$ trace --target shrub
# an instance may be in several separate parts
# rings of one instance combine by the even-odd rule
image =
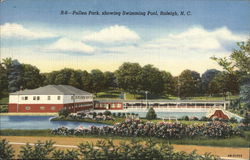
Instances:
[[[79,158],[79,152],[76,150],[69,150],[67,149],[65,153],[63,150],[57,150],[53,151],[52,156],[53,159],[56,160],[78,160]]]
[[[189,117],[187,116],[183,116],[182,119],[183,120],[189,121]]]
[[[14,150],[12,146],[7,143],[9,142],[5,139],[2,139],[0,142],[0,159],[7,160],[12,160],[14,156]]]
[[[169,145],[165,143],[161,143],[159,144],[149,139],[150,140],[147,140],[145,144],[144,144],[139,141],[132,140],[130,143],[122,142],[118,145],[114,145],[113,141],[112,140],[108,140],[104,141],[104,140],[99,141],[95,144],[87,142],[86,143],[82,143],[78,146],[80,152],[83,157],[83,159],[92,160],[103,160],[108,159],[125,160],[123,159],[132,160],[153,160],[151,159],[158,160],[166,159],[177,160],[191,160],[189,159],[195,160],[199,160],[203,159],[210,160],[215,160],[219,159],[219,157],[209,154],[206,153],[204,157],[200,155],[196,154],[196,152],[194,151],[190,153],[174,151],[172,146]]]
[[[119,117],[121,117],[121,113],[119,111],[117,115]]]
[[[125,117],[126,115],[126,113],[122,113],[122,117]]]
[[[231,117],[229,121],[232,123],[237,123],[237,119],[235,117]]]
[[[103,113],[103,114],[107,116],[110,116],[111,114],[111,112],[107,110]]]
[[[0,113],[4,113],[8,112],[8,106],[6,105],[0,105]]]
[[[49,156],[51,152],[55,149],[53,146],[56,143],[52,141],[45,141],[45,143],[43,143],[40,141],[39,141],[36,143],[35,144],[33,148],[28,142],[25,146],[21,146],[21,148],[19,156],[20,159],[47,159],[51,158]]]
[[[208,121],[209,120],[206,116],[202,116],[200,119],[200,121]]]
[[[146,119],[151,120],[158,118],[157,117],[157,115],[152,107],[148,110],[148,111],[146,115]]]
[[[104,113],[100,112],[96,115],[102,116],[103,114]]]
[[[62,109],[58,112],[59,116],[67,117],[70,113],[67,109],[64,108]]]
[[[117,116],[116,113],[112,113],[112,116],[115,117]]]
[[[97,115],[97,114],[98,113],[94,112],[92,114],[94,119]]]

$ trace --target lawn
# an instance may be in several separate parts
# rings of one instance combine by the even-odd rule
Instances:
[[[146,99],[145,94],[133,94],[126,92],[124,92],[120,90],[112,90],[108,91],[102,92],[97,93],[96,99],[122,99],[122,98],[121,94],[124,93],[126,94],[126,98],[127,100],[142,99]],[[225,100],[225,97],[219,96],[211,97],[213,96],[197,96],[195,97],[188,97],[184,99],[187,100],[197,100],[212,101]],[[153,95],[149,93],[148,95],[148,99],[164,99],[173,100],[177,100],[180,98],[175,96],[169,95],[160,95],[162,96]],[[232,100],[238,98],[238,96],[236,95],[234,96],[227,97],[226,101],[227,100]]]

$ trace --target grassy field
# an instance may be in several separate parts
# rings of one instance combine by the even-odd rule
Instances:
[[[121,95],[123,92],[118,90],[115,90],[111,91],[101,92],[97,93],[96,98],[99,99],[121,99]],[[225,97],[218,96],[214,97],[208,96],[198,96],[196,97],[188,97],[184,99],[187,100],[203,100],[210,101],[225,100]],[[148,94],[148,99],[164,99],[175,100],[179,99],[178,97],[169,95],[165,95],[157,96]],[[145,94],[132,94],[125,92],[126,96],[127,101],[128,100],[141,99],[146,99]],[[228,96],[226,100],[232,100],[238,98],[238,96],[230,96],[229,98]]]
[[[149,138],[156,142],[163,142],[171,144],[193,145],[211,146],[232,147],[244,147],[249,148],[250,146],[250,131],[245,131],[243,135],[244,136],[237,136],[225,139],[214,139],[203,137],[197,137],[193,139],[189,138],[181,139],[170,139],[154,138]],[[124,137],[118,136],[104,135],[106,136],[99,135],[95,135],[75,136],[61,136],[51,134],[51,130],[20,130],[6,129],[4,130],[0,130],[0,136],[21,136],[42,137],[66,137],[87,138],[95,138],[108,139],[129,140],[132,138],[137,140],[144,141],[148,139],[150,139],[147,137]]]

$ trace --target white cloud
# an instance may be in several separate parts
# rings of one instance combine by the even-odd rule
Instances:
[[[75,41],[67,38],[62,38],[57,41],[49,46],[48,46],[46,50],[51,51],[57,52],[70,53],[84,53],[91,54],[96,50],[93,47],[83,43],[79,41]]]
[[[107,28],[105,28],[99,31],[100,32],[95,32],[84,37],[83,40],[86,41],[96,42],[103,43],[117,43],[115,42],[121,43],[134,42],[140,39],[139,35],[135,32],[131,30],[125,26],[115,25],[116,26],[111,26]]]
[[[157,39],[143,45],[147,49],[166,49],[187,50],[200,50],[202,51],[207,50],[205,51],[212,50],[222,50],[227,48],[229,46],[226,46],[226,45],[234,43],[238,41],[243,41],[247,39],[247,37],[246,36],[234,34],[229,30],[225,27],[219,28],[215,30],[211,31],[205,30],[204,28],[198,27],[193,27],[181,33],[167,35],[165,38]]]
[[[35,39],[52,38],[57,36],[51,33],[38,31],[35,31],[24,27],[23,25],[14,23],[6,23],[0,26],[1,37],[4,38],[11,38],[24,39],[31,40]]]

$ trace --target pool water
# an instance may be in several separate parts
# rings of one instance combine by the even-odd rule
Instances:
[[[0,129],[54,129],[63,126],[65,126],[69,128],[75,128],[81,126],[86,127],[84,128],[89,128],[94,125],[100,127],[105,125],[96,123],[81,122],[63,121],[50,121],[50,119],[54,116],[0,116]]]

